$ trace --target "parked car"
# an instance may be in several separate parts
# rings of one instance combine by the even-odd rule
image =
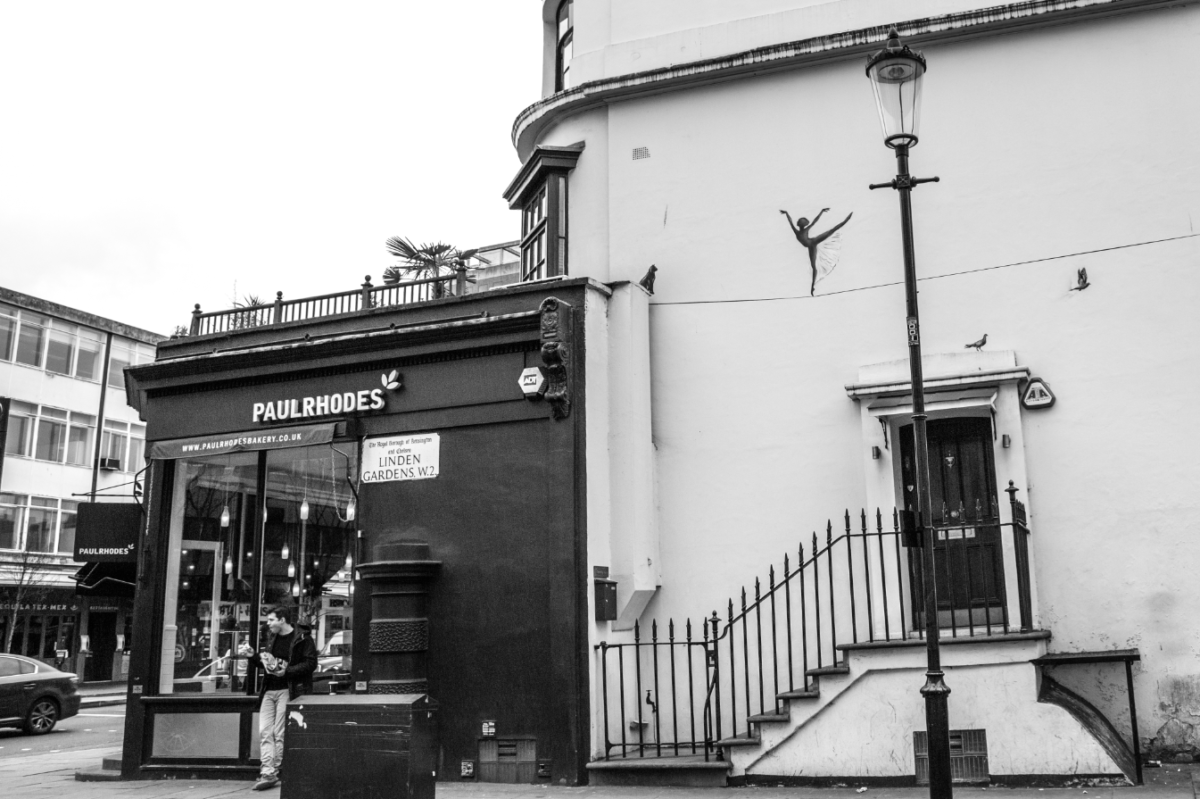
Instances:
[[[28,734],[39,735],[50,732],[59,720],[78,714],[81,696],[77,692],[78,677],[74,674],[61,671],[34,659],[12,654],[0,654],[0,727],[22,727]]]
[[[318,653],[318,667],[313,677],[315,693],[344,693],[348,691],[352,680],[350,672],[351,648],[351,631],[337,631]]]

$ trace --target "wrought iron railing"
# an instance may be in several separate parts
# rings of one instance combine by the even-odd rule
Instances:
[[[460,267],[452,273],[418,280],[373,286],[369,275],[360,289],[285,301],[279,291],[273,303],[247,306],[207,313],[202,312],[198,303],[193,310],[189,335],[235,332],[278,324],[319,318],[379,308],[400,306],[466,294],[468,283],[473,282],[466,267]]]
[[[896,512],[887,525],[881,513],[852,515],[846,511],[839,531],[828,521],[823,543],[814,532],[809,549],[785,555],[779,572],[771,565],[764,585],[760,579],[725,606],[724,619],[716,612],[699,622],[635,624],[631,641],[597,644],[600,710],[605,758],[698,755],[720,757],[717,741],[750,737],[756,719],[781,713],[787,700],[814,694],[813,678],[842,668],[846,645],[924,639],[924,573],[921,549],[906,549]],[[956,514],[963,524],[935,526],[935,561],[938,572],[940,637],[944,639],[1032,629],[1026,512],[1010,482],[1011,522],[972,518],[964,507]],[[1015,560],[1018,619],[1010,619],[1004,562],[1010,546]]]

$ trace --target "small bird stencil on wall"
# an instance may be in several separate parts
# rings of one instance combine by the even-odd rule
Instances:
[[[852,218],[852,213],[831,229],[815,236],[810,235],[810,231],[829,208],[823,208],[811,222],[806,217],[799,217],[794,223],[788,211],[779,210],[785,216],[797,240],[807,250],[812,274],[810,296],[814,296],[816,283],[828,276],[838,264],[840,256],[840,229]]]

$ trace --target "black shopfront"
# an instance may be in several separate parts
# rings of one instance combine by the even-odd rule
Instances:
[[[426,692],[438,705],[438,779],[474,774],[497,752],[519,752],[530,780],[584,783],[588,728],[584,482],[585,356],[582,315],[588,293],[604,290],[580,279],[178,339],[161,343],[155,363],[127,370],[128,394],[146,422],[150,463],[136,602],[136,647],[131,664],[122,774],[127,778],[202,776],[253,777],[257,772],[256,684],[236,650],[243,641],[256,647],[266,609],[277,603],[296,608],[321,652],[317,691],[359,693]],[[372,565],[415,546],[434,564],[423,619],[404,622],[415,634],[391,641],[372,620]]]

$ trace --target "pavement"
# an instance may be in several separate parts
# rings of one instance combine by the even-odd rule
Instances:
[[[262,793],[251,791],[252,782],[216,780],[162,780],[81,782],[74,779],[77,771],[94,769],[105,759],[120,759],[121,749],[109,747],[40,754],[0,760],[0,796],[6,799],[70,796],[74,799],[128,798],[151,799],[218,799],[259,796],[274,799],[280,796],[279,787]],[[809,787],[753,786],[724,788],[640,787],[529,785],[459,782],[437,783],[437,799],[928,799],[928,788],[867,788],[849,783],[844,787]],[[1200,763],[1178,764],[1163,763],[1161,767],[1144,769],[1144,786],[1079,785],[1057,788],[1026,788],[954,786],[954,794],[963,799],[988,799],[988,793],[1002,799],[1200,799]],[[81,707],[99,707],[126,703],[125,682],[94,682],[80,685]]]
[[[80,768],[93,767],[104,758],[119,758],[120,748],[107,747],[0,760],[0,794],[6,799],[30,799],[68,796],[72,799],[130,798],[149,799],[219,799],[260,796],[275,799],[280,796],[280,788],[258,793],[251,791],[251,781],[175,780],[116,782],[77,782],[74,774]],[[437,799],[928,799],[928,788],[863,788],[850,785],[835,788],[757,787],[719,788],[635,787],[566,787],[546,784],[530,785],[448,782],[436,785]],[[999,799],[1197,799],[1196,779],[1200,779],[1200,764],[1164,764],[1163,768],[1145,770],[1145,786],[1078,786],[1059,788],[1019,788],[955,786],[954,793],[960,799],[989,799],[999,793]]]

